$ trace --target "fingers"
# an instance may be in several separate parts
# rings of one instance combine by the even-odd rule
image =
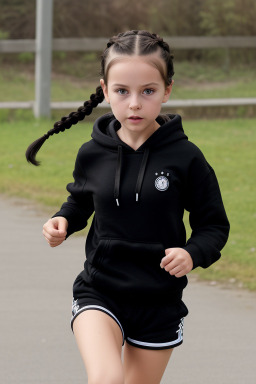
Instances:
[[[160,267],[165,269],[165,271],[174,276],[178,278],[183,276],[185,275],[191,271],[193,267],[193,263],[192,259],[190,255],[187,251],[182,248],[170,248],[166,250],[166,255],[161,261]]]
[[[66,238],[68,222],[67,221],[64,217],[55,217],[57,218],[50,219],[44,224],[43,229],[43,234],[46,240],[51,247],[55,247],[61,244]]]
[[[58,228],[57,228],[60,234],[64,235],[65,237],[67,233],[67,228],[68,224],[67,220],[63,217],[57,217],[51,220],[57,219],[56,220],[58,223]]]
[[[43,234],[46,240],[51,247],[55,247],[61,244],[65,239],[65,237],[54,237],[50,235],[46,232],[43,229]]]

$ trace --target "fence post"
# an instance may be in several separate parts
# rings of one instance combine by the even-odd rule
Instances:
[[[51,93],[51,69],[52,47],[52,22],[53,0],[37,0],[36,5],[36,47],[35,90],[35,96],[34,113],[35,117],[50,117],[51,111],[50,107]]]

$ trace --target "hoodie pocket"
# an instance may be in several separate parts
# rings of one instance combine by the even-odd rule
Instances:
[[[135,242],[118,239],[104,239],[100,240],[97,248],[93,256],[88,260],[90,267],[90,277],[92,284],[96,287],[116,293],[121,294],[157,295],[160,293],[169,293],[172,291],[180,290],[184,287],[184,282],[172,276],[164,270],[160,268],[161,259],[165,256],[165,251],[162,243],[155,243]]]

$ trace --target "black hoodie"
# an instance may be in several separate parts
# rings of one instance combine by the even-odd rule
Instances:
[[[186,276],[178,279],[159,267],[161,260],[165,255],[165,248],[182,247],[190,253],[193,261],[193,269],[199,266],[206,268],[220,258],[220,252],[227,240],[229,231],[229,224],[224,208],[217,180],[213,170],[197,147],[189,141],[183,130],[180,115],[169,115],[170,121],[157,120],[161,125],[136,151],[120,140],[116,132],[121,127],[113,115],[104,115],[95,122],[91,140],[81,147],[78,154],[73,175],[75,180],[67,186],[70,196],[55,216],[64,216],[68,221],[68,236],[74,232],[83,229],[87,224],[88,218],[95,212],[92,224],[86,242],[86,260],[81,275],[85,282],[104,292],[142,296],[146,295],[176,297],[180,295],[187,282]],[[186,234],[183,222],[184,209],[190,212],[191,237],[186,242]]]

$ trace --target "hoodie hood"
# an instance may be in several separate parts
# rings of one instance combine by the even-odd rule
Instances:
[[[160,126],[142,145],[137,151],[138,152],[144,151],[147,148],[154,148],[169,145],[177,141],[177,140],[188,139],[183,130],[181,116],[176,114],[177,115],[167,114],[168,120],[167,122],[163,117],[159,116],[156,120],[160,125]],[[114,150],[118,150],[118,146],[120,145],[124,148],[129,151],[135,151],[125,143],[120,140],[116,132],[121,128],[120,123],[116,119],[113,114],[107,114],[96,120],[93,129],[92,138],[99,144],[107,148]]]
[[[156,119],[160,126],[136,151],[125,143],[121,141],[117,134],[118,129],[120,129],[120,124],[116,119],[113,114],[107,114],[96,120],[93,129],[92,138],[100,145],[113,151],[117,151],[117,157],[114,190],[114,198],[116,201],[117,206],[119,206],[119,197],[121,177],[123,157],[123,151],[133,152],[137,153],[142,152],[143,156],[137,178],[135,193],[136,202],[139,202],[139,197],[143,182],[149,156],[152,149],[170,145],[180,140],[187,140],[187,138],[182,127],[181,117],[178,115],[166,115],[167,119],[160,116]]]

